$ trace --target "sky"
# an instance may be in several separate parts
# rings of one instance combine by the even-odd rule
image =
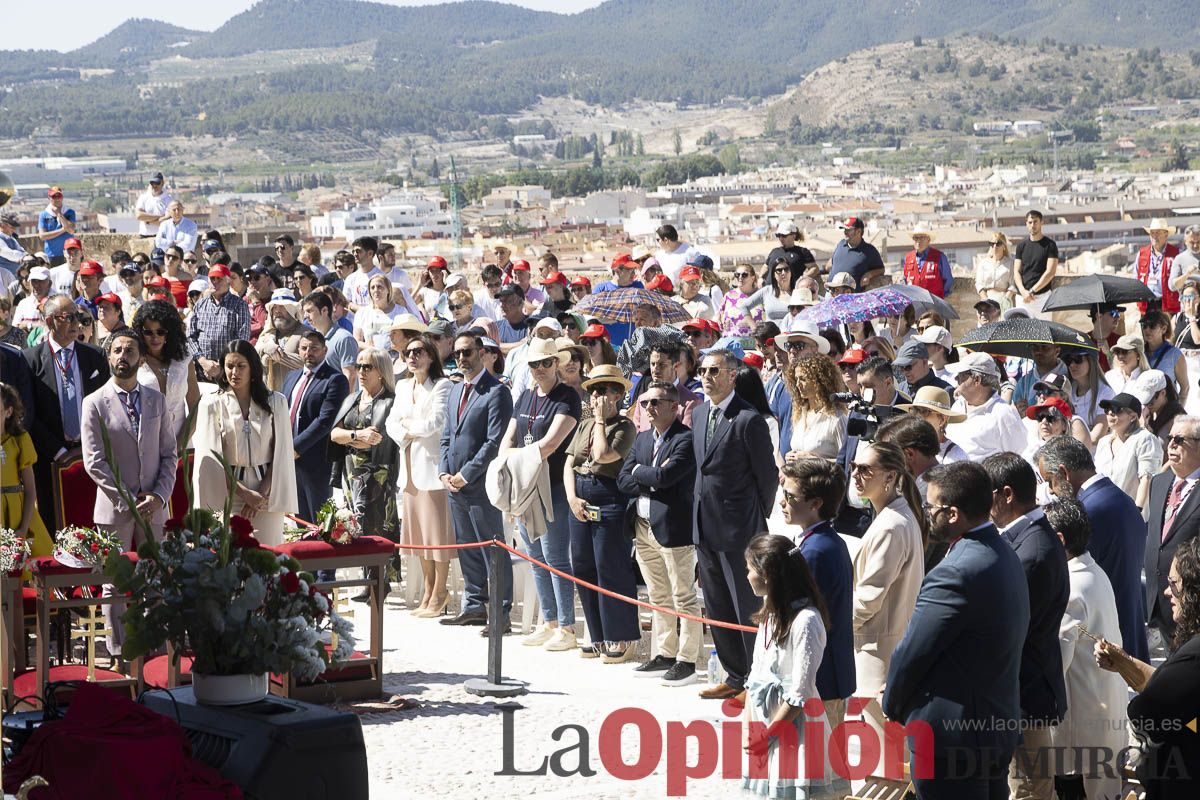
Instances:
[[[6,37],[5,49],[53,49],[66,52],[85,45],[99,38],[126,20],[133,18],[150,18],[195,30],[213,31],[231,17],[251,7],[254,0],[215,0],[172,2],[160,0],[113,0],[106,2],[91,0],[56,0],[53,4],[53,19],[48,18],[46,8],[37,3],[25,2],[11,2],[5,12],[6,27],[17,35]],[[571,13],[599,5],[601,0],[503,0],[514,4],[537,10]],[[389,5],[408,6],[436,4],[431,0],[375,0]]]

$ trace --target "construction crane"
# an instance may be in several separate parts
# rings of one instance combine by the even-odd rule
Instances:
[[[455,273],[461,271],[462,261],[462,226],[459,182],[454,158],[451,154],[450,161],[450,201],[452,218],[451,223],[451,228],[453,243],[453,251],[452,260]]]

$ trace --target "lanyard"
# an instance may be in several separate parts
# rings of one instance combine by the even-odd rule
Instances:
[[[64,383],[73,383],[72,377],[73,355],[73,350],[66,348],[61,348],[55,355],[54,361]],[[62,356],[61,360],[58,356]]]
[[[530,446],[535,440],[532,433],[533,426],[550,401],[549,391],[540,403],[536,388],[531,389],[532,395],[530,414],[527,420],[527,430],[526,434],[523,438],[524,446]],[[550,391],[558,385],[557,383]]]

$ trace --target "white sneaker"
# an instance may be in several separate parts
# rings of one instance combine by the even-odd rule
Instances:
[[[553,636],[544,646],[545,650],[553,652],[568,651],[578,647],[578,642],[574,631],[560,627],[555,630]]]
[[[525,637],[521,640],[521,644],[525,646],[541,646],[552,639],[558,630],[557,626],[553,627],[549,626],[545,623],[541,623],[535,631]]]

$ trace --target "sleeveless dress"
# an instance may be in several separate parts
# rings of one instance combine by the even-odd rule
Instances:
[[[159,375],[155,368],[144,362],[139,369],[137,376],[139,384],[161,391],[165,396],[167,410],[170,415],[174,434],[178,437],[182,430],[188,415],[187,405],[188,371],[192,369],[192,356],[187,356],[183,359],[171,361],[168,365],[164,390],[159,381]]]

